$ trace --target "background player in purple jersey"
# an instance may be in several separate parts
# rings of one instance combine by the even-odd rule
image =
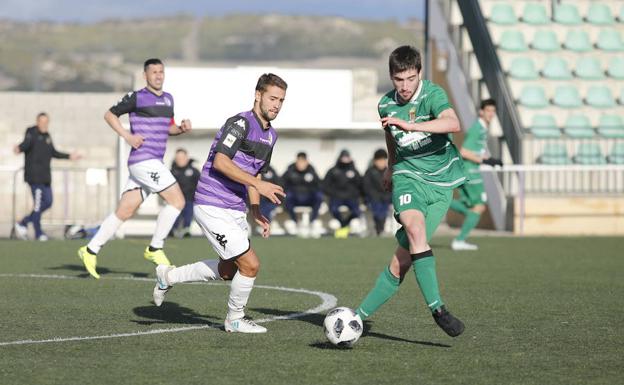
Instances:
[[[162,249],[166,238],[185,204],[184,196],[174,177],[163,162],[168,136],[181,134],[191,130],[191,120],[183,119],[180,126],[175,125],[173,97],[162,89],[165,77],[163,62],[158,59],[148,59],[144,64],[144,76],[147,86],[141,90],[129,93],[107,112],[104,117],[113,130],[124,139],[132,148],[128,159],[129,179],[124,189],[116,211],[108,216],[101,225],[98,231],[88,244],[79,249],[78,254],[88,272],[95,278],[99,278],[96,268],[97,254],[105,243],[113,236],[122,223],[132,217],[146,197],[151,193],[158,193],[167,203],[158,216],[155,230],[151,241],[144,253],[144,258],[158,265],[171,265]],[[123,128],[118,116],[129,113],[130,132]]]
[[[257,82],[253,109],[230,117],[216,135],[196,189],[194,204],[195,219],[219,256],[219,260],[206,260],[176,268],[166,265],[156,266],[157,282],[153,292],[154,301],[157,306],[161,305],[167,292],[175,283],[214,280],[232,280],[228,304],[228,311],[224,324],[227,332],[263,333],[267,330],[245,317],[244,310],[250,295],[260,264],[258,257],[250,246],[248,225],[246,219],[246,201],[248,197],[254,221],[263,228],[262,237],[270,236],[270,223],[259,211],[260,194],[278,205],[285,194],[281,186],[261,180],[261,173],[268,169],[277,134],[270,122],[277,117],[285,97],[287,84],[275,74],[263,74]]]

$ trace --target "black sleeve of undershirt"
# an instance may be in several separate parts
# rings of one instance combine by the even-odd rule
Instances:
[[[266,161],[262,168],[260,169],[260,173],[262,173],[262,174],[268,171],[269,170],[272,154],[273,149],[271,149],[271,151],[268,156]]]
[[[124,114],[130,113],[136,109],[136,92],[129,92],[116,104],[110,108],[110,111],[118,117]]]
[[[225,125],[222,129],[222,133],[216,146],[216,151],[225,154],[231,159],[234,157],[241,144],[246,137],[249,125],[247,120],[240,116],[234,116],[226,121]]]

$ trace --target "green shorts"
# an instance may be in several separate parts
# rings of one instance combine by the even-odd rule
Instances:
[[[475,206],[486,203],[487,197],[485,191],[483,182],[480,180],[476,181],[469,181],[463,185],[458,188],[461,201],[469,208],[475,207]]]
[[[400,174],[392,177],[393,188],[392,199],[396,219],[400,222],[399,217],[400,213],[406,210],[413,209],[420,211],[424,214],[426,227],[427,240],[430,240],[438,226],[448,211],[452,198],[452,189],[444,188],[424,183],[412,178]],[[395,236],[400,246],[409,250],[409,242],[405,231],[402,226],[396,233]]]

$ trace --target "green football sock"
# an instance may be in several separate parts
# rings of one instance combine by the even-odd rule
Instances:
[[[362,319],[364,319],[370,316],[375,312],[397,292],[400,284],[400,279],[391,273],[389,267],[386,267],[383,272],[379,276],[375,284],[375,285],[362,302],[356,311]]]
[[[468,207],[462,202],[458,200],[452,200],[450,205],[450,209],[465,215],[470,211]]]
[[[469,211],[467,213],[459,234],[456,239],[459,240],[465,240],[468,236],[471,231],[476,227],[479,222],[481,215],[473,211]]]
[[[417,282],[429,309],[433,312],[444,304],[440,296],[436,273],[435,258],[431,250],[429,250],[424,252],[411,255],[413,261],[412,266],[415,273]]]

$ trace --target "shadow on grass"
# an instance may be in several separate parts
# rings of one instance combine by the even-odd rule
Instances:
[[[428,341],[412,340],[371,331],[373,322],[368,320],[364,321],[364,328],[363,337],[372,337],[399,342],[408,343],[441,348],[451,348],[451,345]],[[322,328],[325,314],[305,314],[293,319],[306,322]],[[250,310],[269,315],[278,316],[286,316],[297,312],[273,309],[261,308],[254,308]],[[328,342],[316,342],[309,345],[311,347],[322,349],[334,349],[343,350],[344,348],[337,347]]]
[[[136,272],[117,270],[112,270],[105,267],[97,267],[97,272],[101,275],[112,274],[116,274],[129,275],[133,277],[141,278],[145,278],[149,277],[149,273],[141,272]],[[77,276],[81,278],[88,278],[91,276],[85,270],[84,265],[72,264],[64,264],[64,265],[53,267],[48,268],[48,270],[66,270],[80,272]]]
[[[181,306],[174,302],[165,302],[159,307],[154,305],[135,307],[133,310],[134,314],[144,319],[134,320],[130,321],[140,325],[169,324],[202,325],[207,325],[211,327],[223,329],[223,325],[213,321],[221,319],[210,315],[203,315],[190,308]]]

